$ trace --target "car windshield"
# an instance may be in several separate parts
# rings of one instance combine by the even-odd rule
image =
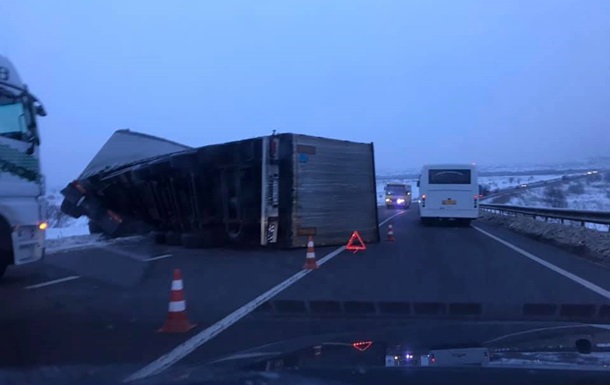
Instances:
[[[337,358],[336,370],[359,374],[364,357],[401,362],[443,363],[441,352],[421,361],[424,355],[455,342],[474,349],[494,338],[554,327],[540,346],[560,356],[573,354],[580,369],[591,355],[610,354],[609,341],[584,330],[560,341],[553,334],[566,325],[610,325],[610,0],[538,0],[355,1],[351,0],[188,1],[177,7],[166,1],[69,1],[66,8],[44,0],[26,8],[24,1],[0,1],[4,20],[0,42],[0,382],[19,383],[12,371],[24,374],[22,383],[102,383],[104,373],[115,383],[148,384],[171,372],[166,382],[187,378],[196,367],[213,371],[219,366],[305,348],[311,363]],[[297,356],[255,367],[257,371],[299,368]],[[477,358],[495,356],[512,343],[474,352]],[[349,359],[340,362],[335,350],[345,351]],[[273,374],[251,383],[273,382]],[[533,347],[522,343],[518,356]],[[456,383],[456,375],[438,377]],[[576,342],[592,349],[575,350]]]

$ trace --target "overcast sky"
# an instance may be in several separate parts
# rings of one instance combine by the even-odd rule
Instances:
[[[115,129],[129,128],[195,146],[270,134],[272,129],[375,143],[378,168],[385,170],[418,167],[424,162],[475,161],[479,164],[557,161],[610,153],[610,0],[441,1],[323,0],[232,1],[34,0],[1,2],[0,12],[3,16],[0,52],[13,60],[26,84],[45,104],[49,115],[42,120],[43,166],[50,185],[62,185],[75,178]]]

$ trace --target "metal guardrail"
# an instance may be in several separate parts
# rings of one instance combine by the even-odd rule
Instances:
[[[528,216],[535,218],[544,218],[546,221],[548,218],[559,219],[563,223],[566,221],[580,222],[582,227],[587,223],[608,225],[610,231],[610,212],[604,211],[596,211],[580,210],[553,208],[523,207],[519,206],[496,204],[480,204],[481,209],[488,212],[503,214],[507,213]]]

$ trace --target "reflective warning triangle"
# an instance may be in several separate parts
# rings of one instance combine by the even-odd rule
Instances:
[[[366,250],[366,246],[360,235],[357,231],[354,231],[348,242],[346,246],[346,250],[349,250],[354,252],[355,253],[360,250]]]

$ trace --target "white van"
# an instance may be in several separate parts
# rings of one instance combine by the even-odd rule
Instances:
[[[467,227],[472,219],[479,218],[479,191],[477,170],[475,164],[438,164],[434,165],[424,165],[418,183],[420,197],[419,202],[420,221],[425,225],[435,220],[442,219],[457,220]]]

